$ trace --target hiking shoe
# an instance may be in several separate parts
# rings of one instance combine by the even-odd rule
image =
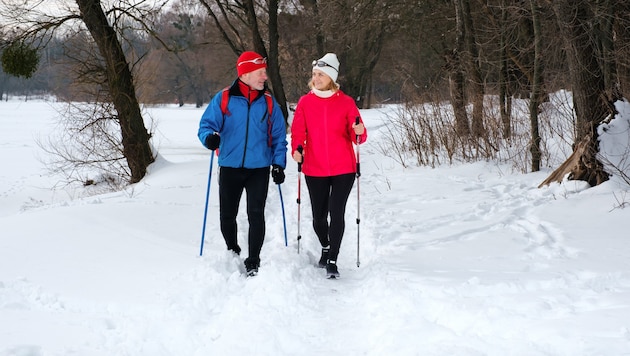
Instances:
[[[334,279],[338,278],[339,276],[338,267],[337,269],[336,261],[328,261],[328,263],[326,265],[326,270],[327,278]]]
[[[330,249],[328,248],[322,248],[322,253],[320,259],[318,263],[318,267],[321,268],[326,268],[327,262],[328,262]]]
[[[250,258],[246,258],[244,262],[247,276],[256,276],[258,272],[259,265],[259,261]]]

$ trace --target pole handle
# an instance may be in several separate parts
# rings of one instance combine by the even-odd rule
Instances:
[[[301,155],[303,155],[303,147],[302,145],[298,145],[297,150]],[[302,157],[302,161],[298,162],[298,172],[301,172],[302,170],[302,165],[303,157]]]

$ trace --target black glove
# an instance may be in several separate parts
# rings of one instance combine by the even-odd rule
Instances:
[[[281,184],[284,182],[285,178],[284,169],[278,165],[273,165],[271,173],[273,180],[275,184]]]
[[[216,132],[215,132],[211,135],[207,136],[206,140],[205,141],[205,145],[208,149],[212,150],[216,150],[219,146],[220,142],[220,135]]]

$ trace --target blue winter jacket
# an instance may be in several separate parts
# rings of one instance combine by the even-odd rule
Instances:
[[[250,105],[239,89],[237,79],[229,89],[228,111],[224,116],[221,110],[222,90],[215,95],[202,115],[199,126],[198,137],[204,146],[207,137],[215,132],[220,134],[220,139],[218,162],[219,166],[237,168],[259,168],[268,167],[273,164],[286,168],[286,154],[287,150],[286,129],[284,117],[277,101],[273,97],[273,111],[269,122],[268,105],[263,91],[254,90],[250,93],[257,96]],[[268,144],[271,134],[271,145]]]

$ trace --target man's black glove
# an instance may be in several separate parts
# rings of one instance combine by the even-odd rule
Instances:
[[[208,149],[212,150],[216,150],[219,146],[220,142],[220,135],[216,132],[215,132],[211,135],[207,136],[206,140],[205,141],[205,145]]]
[[[281,184],[284,182],[285,178],[284,169],[278,165],[274,165],[273,164],[271,173],[273,180],[275,184]]]

